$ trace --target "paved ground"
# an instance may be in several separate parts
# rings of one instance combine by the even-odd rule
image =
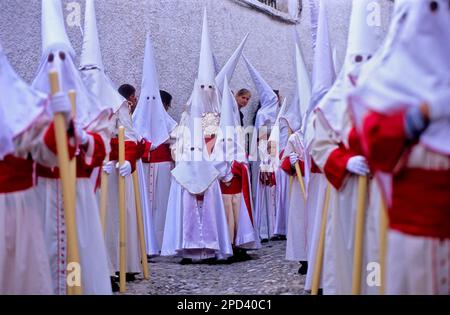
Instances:
[[[152,258],[149,264],[151,276],[147,281],[140,278],[135,282],[127,284],[127,294],[138,295],[219,295],[235,294],[258,295],[303,295],[305,277],[298,274],[299,263],[284,260],[286,241],[273,241],[268,244],[264,244],[262,249],[250,253],[252,259],[248,261],[235,263],[227,265],[223,264],[210,265],[206,264],[179,265],[180,258],[172,258],[164,257]]]

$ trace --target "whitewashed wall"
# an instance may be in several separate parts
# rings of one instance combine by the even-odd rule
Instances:
[[[97,12],[104,63],[111,78],[116,84],[129,83],[140,87],[145,37],[146,32],[151,32],[155,47],[161,87],[171,92],[174,97],[174,107],[170,113],[178,120],[184,103],[190,95],[197,69],[201,34],[202,10],[206,6],[209,16],[209,23],[213,47],[218,63],[222,66],[246,33],[251,32],[245,50],[245,54],[259,70],[273,88],[280,89],[284,96],[292,97],[294,84],[292,31],[294,27],[298,28],[301,38],[302,48],[309,71],[312,65],[309,0],[303,0],[303,10],[296,24],[274,17],[254,8],[250,7],[240,0],[96,0]],[[0,0],[0,41],[13,65],[24,79],[31,82],[36,73],[41,53],[40,26],[40,0]],[[351,0],[328,0],[328,14],[331,40],[337,51],[338,63],[340,66],[345,55]],[[240,63],[231,84],[233,90],[245,87],[255,91],[244,64]],[[67,25],[69,36],[77,52],[80,53],[82,39],[80,28]],[[381,0],[383,29],[387,30],[392,8],[392,1]],[[81,4],[81,21],[83,26],[84,12],[84,0],[63,0],[64,5],[74,2]],[[255,95],[248,110],[247,121],[251,120],[252,112],[257,102]],[[65,10],[67,16],[71,11]]]

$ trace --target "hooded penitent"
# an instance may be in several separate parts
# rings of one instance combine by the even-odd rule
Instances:
[[[161,100],[158,77],[153,47],[150,35],[147,35],[146,45],[144,59],[143,70],[143,74],[140,97],[133,117],[134,126],[138,133],[151,142],[156,147],[157,147],[170,139],[170,134],[175,128],[177,124],[169,115],[166,111]]]
[[[349,32],[347,51],[344,66],[338,78],[332,88],[320,102],[316,109],[319,118],[323,120],[324,125],[339,134],[343,128],[344,118],[347,107],[346,96],[355,85],[361,66],[370,59],[375,53],[381,42],[381,26],[371,22],[369,18],[372,13],[369,7],[378,1],[372,0],[354,0],[353,3]]]
[[[256,114],[255,126],[255,131],[253,134],[250,152],[250,157],[252,161],[256,161],[257,157],[257,144],[258,136],[264,137],[264,133],[269,133],[271,128],[275,122],[278,114],[278,98],[274,91],[262,77],[260,73],[256,69],[244,55],[243,57],[248,69],[248,70],[257,90],[260,100],[261,107]],[[260,128],[264,126],[268,129],[264,131],[260,129]]]
[[[372,72],[369,79],[353,93],[351,97],[352,108],[358,117],[363,117],[360,112],[366,109],[380,113],[391,114],[400,109],[416,106],[426,103],[430,106],[441,106],[446,102],[450,104],[449,92],[450,86],[450,12],[448,6],[448,1],[435,1],[436,7],[431,6],[429,0],[402,0],[405,10],[401,10],[396,14],[401,14],[401,19],[394,15],[394,19],[399,25],[390,29],[396,32],[390,49]],[[420,138],[420,142],[430,149],[446,155],[450,155],[450,143],[448,139],[450,132],[449,123],[444,119],[432,121]],[[361,119],[357,119],[357,126],[361,128]]]
[[[248,37],[248,33],[223,67],[216,77],[216,83],[222,95],[223,95],[223,89],[225,81],[225,78],[230,82],[235,71],[238,62],[241,56],[246,42]]]
[[[313,127],[311,124],[311,113],[332,86],[335,80],[335,76],[333,59],[331,45],[329,39],[329,32],[327,20],[327,12],[326,3],[324,0],[320,0],[319,5],[316,40],[314,54],[312,80],[312,93],[309,108],[306,114],[302,128],[305,139],[305,147],[307,148],[312,142],[314,135]]]
[[[94,121],[107,114],[110,109],[110,107],[100,103],[96,97],[86,88],[79,72],[74,63],[75,53],[71,45],[65,30],[64,19],[61,1],[57,0],[44,0],[42,3],[42,49],[43,53],[37,76],[32,84],[33,88],[47,94],[51,93],[48,73],[52,70],[57,70],[59,77],[61,91],[66,92],[72,90],[76,90],[76,120],[81,126],[86,127]]]
[[[183,141],[182,146],[182,152],[178,152],[177,161],[177,166],[172,172],[175,179],[180,185],[190,193],[196,195],[203,194],[219,176],[219,171],[214,167],[213,163],[207,160],[208,154],[205,142],[205,135],[213,135],[219,124],[219,112],[220,98],[215,84],[214,65],[207,22],[206,9],[204,15],[201,47],[198,77],[195,83],[190,103],[188,104],[190,113],[186,120],[185,131],[177,141]]]
[[[42,114],[46,108],[46,99],[44,95],[29,87],[16,73],[8,61],[4,51],[0,43],[0,95],[4,96],[0,98],[0,159],[4,159],[4,156],[14,151],[13,140],[17,136],[26,130],[40,114]]]
[[[103,64],[99,41],[94,0],[86,0],[85,19],[84,35],[80,67],[81,75],[84,83],[88,90],[94,94],[98,100],[102,108],[111,108],[115,113],[125,101],[125,100],[118,92],[105,72],[105,69]]]

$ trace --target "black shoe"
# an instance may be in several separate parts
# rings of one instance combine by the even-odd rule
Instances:
[[[269,239],[263,239],[262,238],[261,243],[268,243],[269,241]]]
[[[299,268],[298,273],[301,275],[306,275],[308,270],[308,262],[306,261],[301,261],[300,264],[301,262],[301,267]]]
[[[126,282],[132,282],[136,281],[136,277],[137,273],[126,273]]]
[[[183,258],[180,262],[181,265],[186,265],[191,264],[193,263],[192,259],[188,258]]]
[[[118,280],[117,281],[116,277],[111,277],[111,283],[112,291],[113,293],[118,292],[120,291],[120,287],[117,282]]]

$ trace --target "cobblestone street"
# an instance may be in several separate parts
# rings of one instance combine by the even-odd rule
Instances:
[[[151,277],[149,281],[143,280],[141,276],[134,283],[127,283],[127,294],[134,295],[223,295],[231,294],[240,295],[303,295],[305,277],[298,274],[299,263],[284,260],[286,241],[272,241],[268,244],[264,244],[260,250],[249,252],[252,259],[244,262],[236,262],[232,264],[202,264],[180,265],[180,258],[159,257],[151,259],[149,265]]]

